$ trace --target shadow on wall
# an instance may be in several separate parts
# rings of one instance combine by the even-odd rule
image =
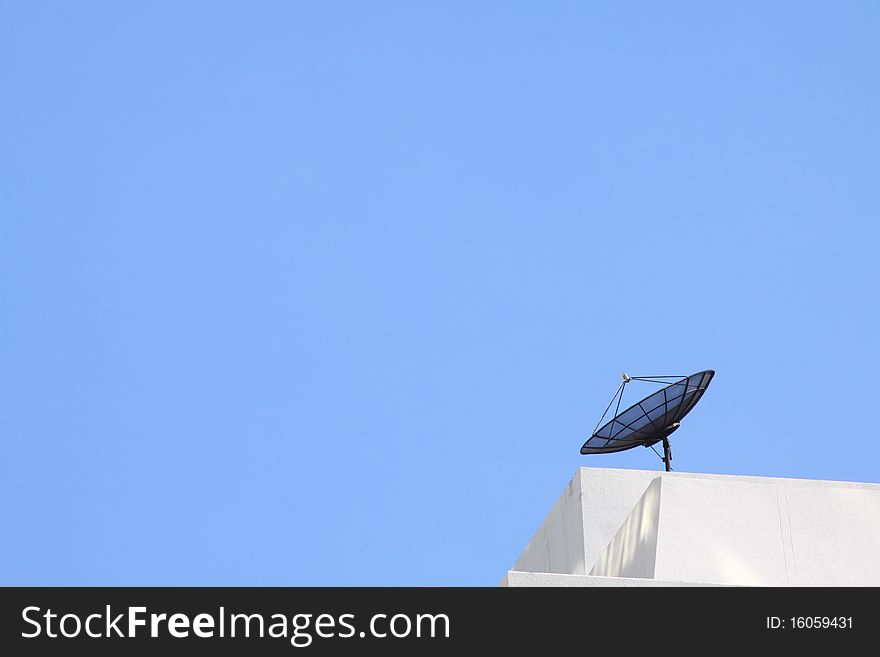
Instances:
[[[657,477],[650,484],[611,542],[605,549],[589,574],[596,576],[654,579],[657,545],[662,477]]]

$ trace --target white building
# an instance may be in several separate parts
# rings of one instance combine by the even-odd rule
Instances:
[[[717,585],[822,586],[880,586],[880,484],[594,468],[580,468],[501,584],[505,586],[688,586]]]

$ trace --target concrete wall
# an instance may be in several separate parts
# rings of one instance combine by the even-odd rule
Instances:
[[[512,568],[516,571],[585,575],[592,568],[645,490],[658,473],[653,471],[589,468],[579,468],[542,524],[533,536]]]
[[[585,573],[589,573],[650,484],[658,475],[658,471],[651,471],[597,468],[580,468],[576,476],[580,477],[583,494],[582,512],[584,517],[584,553]]]
[[[564,492],[556,502],[543,523],[529,542],[514,565],[513,570],[529,572],[552,572],[585,575],[584,550],[584,523],[585,515],[583,509],[582,478],[578,470],[568,484]]]
[[[595,576],[653,579],[655,575],[655,568],[658,538],[662,477],[656,477],[650,484],[610,543],[603,552],[589,574]]]
[[[880,486],[841,486],[834,482],[732,478],[728,480],[664,478],[654,577],[661,579],[684,579],[689,581],[781,586],[880,586]]]
[[[647,471],[580,468],[514,566],[513,571],[584,576],[612,577],[638,580],[741,585],[821,586],[832,585],[880,585],[880,485],[857,483]]]

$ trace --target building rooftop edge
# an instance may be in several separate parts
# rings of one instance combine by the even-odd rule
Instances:
[[[706,479],[725,479],[756,483],[769,481],[790,482],[809,484],[823,484],[841,487],[863,487],[880,488],[880,483],[874,482],[844,481],[840,480],[785,477],[778,477],[763,475],[743,475],[677,471],[667,472],[660,470],[650,470],[631,468],[609,468],[590,466],[579,466],[575,472],[574,477],[583,472],[626,473],[652,474],[664,477],[676,477]]]

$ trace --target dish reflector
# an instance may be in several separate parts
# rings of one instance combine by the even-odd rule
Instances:
[[[639,446],[649,447],[661,441],[678,428],[680,420],[694,407],[704,393],[715,374],[714,370],[705,370],[679,380],[652,394],[623,411],[594,432],[581,448],[581,454],[595,454],[619,452]]]

